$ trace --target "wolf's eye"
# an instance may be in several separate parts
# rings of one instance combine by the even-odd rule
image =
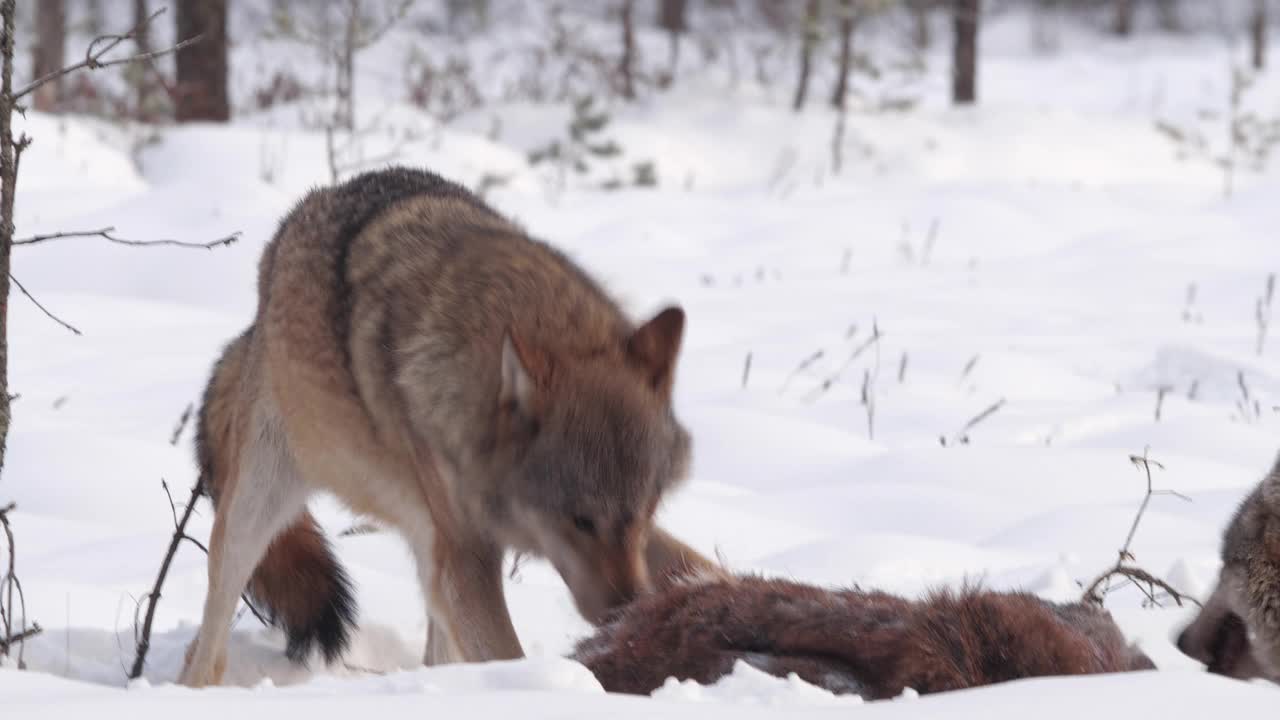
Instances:
[[[588,535],[593,535],[595,531],[595,526],[591,519],[580,515],[575,515],[572,519],[575,528],[581,532]]]

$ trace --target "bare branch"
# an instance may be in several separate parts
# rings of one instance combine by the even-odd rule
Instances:
[[[24,295],[40,310],[48,317],[73,333],[79,337],[83,334],[78,328],[63,320],[45,307],[10,273],[9,277],[12,282],[20,291]]]
[[[1165,581],[1137,567],[1117,565],[1101,575],[1092,582],[1085,591],[1083,597],[1084,601],[1102,605],[1105,597],[1105,592],[1099,592],[1103,583],[1114,577],[1124,577],[1130,579],[1136,585],[1140,582],[1144,582],[1162,589],[1172,597],[1178,606],[1182,606],[1185,600],[1197,606],[1202,606],[1200,602],[1174,588]],[[1154,596],[1150,593],[1146,593],[1149,599],[1155,601]]]
[[[150,634],[157,603],[160,597],[161,589],[169,571],[170,565],[185,534],[185,527],[194,509],[196,503],[205,490],[202,476],[192,488],[189,499],[180,520],[175,520],[175,530],[159,570],[152,590],[144,597],[147,601],[147,609],[143,623],[140,637],[138,641],[133,665],[129,673],[129,679],[136,679],[141,676],[146,656],[150,646]],[[168,496],[167,482],[162,480],[162,486]],[[169,496],[172,509],[172,495]]]
[[[129,679],[141,677],[150,644],[151,629],[157,604],[161,597],[161,591],[173,559],[182,543],[187,542],[197,547],[207,555],[209,551],[205,545],[186,533],[186,527],[200,498],[204,493],[204,480],[201,476],[192,488],[190,495],[179,519],[176,514],[176,507],[166,481],[161,481],[175,519],[175,529],[157,575],[153,588],[139,599],[135,611],[136,652],[133,665],[129,672]],[[242,594],[242,599],[253,614],[264,626],[271,626],[270,621],[257,609],[246,595]],[[147,609],[141,625],[141,630],[137,630],[137,614],[143,600],[147,601]]]
[[[43,628],[37,623],[33,623],[31,627],[8,638],[0,638],[0,653],[6,653],[10,647],[21,644],[43,632]]]
[[[0,596],[0,655],[8,656],[14,645],[19,646],[19,667],[23,667],[22,656],[22,649],[26,640],[38,634],[42,631],[38,623],[33,623],[30,629],[26,627],[27,614],[24,590],[16,572],[16,543],[8,515],[16,508],[15,503],[11,502],[0,509],[0,528],[3,532],[7,546],[7,569],[0,579],[0,587],[5,591],[4,596]],[[20,611],[23,629],[15,633],[14,628]],[[15,591],[18,602],[15,606]]]
[[[778,393],[784,393],[787,389],[794,378],[822,358],[825,354],[825,350],[819,349],[801,361],[795,369],[788,375]]]
[[[16,246],[36,244],[57,239],[83,237],[100,237],[116,244],[138,247],[145,246],[171,246],[195,249],[210,249],[230,245],[239,240],[241,233],[237,231],[226,236],[207,242],[189,242],[170,239],[148,240],[133,240],[117,237],[112,234],[116,228],[109,226],[97,230],[69,231],[34,236],[16,240],[12,244]]]
[[[194,407],[194,403],[189,403],[183,411],[173,432],[170,439],[170,443],[173,447],[177,445],[193,413]]]
[[[940,444],[944,447],[957,444],[968,444],[969,440],[968,431],[987,419],[998,411],[1006,404],[1006,398],[1001,398],[987,407],[981,412],[966,422],[964,426],[956,433],[952,437],[949,442],[945,435],[940,437]],[[970,363],[976,362],[976,358]]]
[[[957,382],[957,385],[962,385],[972,372],[976,366],[980,359],[980,355],[974,355],[967,361]]]
[[[976,416],[969,420],[962,429],[962,432],[966,433],[978,424],[988,418],[1004,406],[1006,399],[1002,398],[989,406]]]
[[[124,41],[135,39],[139,31],[150,24],[154,19],[166,12],[168,8],[161,8],[124,34],[103,35],[94,39],[88,46],[84,60],[45,75],[36,79],[26,86],[13,93],[10,99],[14,103],[43,85],[65,75],[84,69],[95,70],[129,63],[147,61],[171,54],[198,41],[200,36],[183,40],[172,46],[162,50],[142,53],[106,61],[101,60],[104,56]]]
[[[813,402],[837,383],[846,370],[869,349],[876,348],[878,357],[879,351],[878,344],[884,336],[877,324],[873,319],[872,335],[855,348],[852,352],[832,375],[824,379],[820,385],[809,393],[805,398],[805,402]],[[852,337],[856,330],[856,326],[852,328],[846,337]],[[792,378],[801,369],[808,366],[804,366],[792,374]]]
[[[172,519],[175,531],[181,531],[182,529],[179,525],[179,521],[177,515],[176,505],[166,481],[162,478],[161,483],[170,507]]]
[[[1154,592],[1155,586],[1164,589],[1181,607],[1184,600],[1200,606],[1198,601],[1181,593],[1166,582],[1139,568],[1125,564],[1136,559],[1131,551],[1132,543],[1152,497],[1158,495],[1171,495],[1190,502],[1188,497],[1171,490],[1154,490],[1151,468],[1165,469],[1162,464],[1149,458],[1149,446],[1144,448],[1142,455],[1129,455],[1129,462],[1145,471],[1147,489],[1123,545],[1119,550],[1116,564],[1093,581],[1084,592],[1082,601],[1103,605],[1106,594],[1112,589],[1108,581],[1114,577],[1126,577],[1154,604],[1159,604]],[[1147,583],[1152,589],[1142,587],[1143,582]]]

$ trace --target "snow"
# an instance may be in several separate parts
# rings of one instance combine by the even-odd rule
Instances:
[[[488,173],[510,176],[490,202],[583,263],[640,317],[675,299],[690,313],[676,404],[696,440],[692,479],[661,508],[661,521],[681,538],[740,569],[825,584],[858,584],[908,594],[973,579],[1066,601],[1113,562],[1145,491],[1145,477],[1127,458],[1145,451],[1163,464],[1153,483],[1189,497],[1154,497],[1131,548],[1141,566],[1203,596],[1216,578],[1218,536],[1235,505],[1274,459],[1280,413],[1280,336],[1255,354],[1254,306],[1269,273],[1280,272],[1278,170],[1242,173],[1229,200],[1210,166],[1181,160],[1153,123],[1225,101],[1229,51],[1219,38],[1141,36],[1124,45],[1082,31],[1064,34],[1059,53],[1032,54],[1020,14],[995,20],[984,35],[980,107],[958,111],[945,104],[946,61],[936,52],[916,86],[922,103],[908,114],[851,113],[843,173],[830,171],[831,114],[818,102],[798,117],[788,109],[789,73],[767,90],[708,71],[616,114],[609,130],[633,159],[654,159],[661,184],[650,190],[549,192],[543,170],[527,166],[524,153],[563,131],[566,107],[503,101],[443,124],[403,100],[404,87],[377,66],[403,56],[404,33],[361,56],[362,120],[393,129],[362,140],[362,156],[425,166],[474,187]],[[743,666],[710,688],[671,682],[648,699],[606,696],[583,667],[559,658],[590,630],[545,562],[524,562],[507,588],[527,661],[419,669],[426,625],[414,571],[404,544],[388,532],[334,539],[358,586],[362,623],[343,665],[296,667],[284,660],[280,634],[242,616],[231,640],[228,688],[195,692],[172,686],[201,613],[206,565],[200,551],[186,546],[174,561],[159,609],[145,680],[126,686],[136,599],[150,588],[172,526],[161,478],[181,503],[195,476],[189,429],[175,448],[169,441],[181,411],[198,398],[217,350],[246,324],[255,306],[256,259],[280,217],[308,188],[328,181],[323,134],[300,121],[304,107],[248,108],[250,78],[237,77],[234,125],[142,128],[31,113],[16,123],[37,141],[24,157],[17,203],[17,234],[114,226],[123,238],[205,241],[240,231],[239,243],[213,251],[123,247],[86,237],[15,249],[13,272],[48,308],[84,331],[73,337],[16,294],[9,305],[14,416],[0,498],[17,502],[18,563],[31,614],[47,631],[25,649],[28,671],[0,670],[6,716],[93,711],[106,717],[261,717],[299,709],[319,716],[526,713],[529,717],[659,717],[864,714],[892,717],[1073,718],[1133,712],[1184,718],[1274,708],[1280,689],[1208,676],[1171,644],[1189,609],[1147,607],[1131,587],[1106,598],[1120,625],[1161,670],[1115,677],[1044,679],[936,696],[861,704]],[[306,56],[271,43],[236,48],[247,76],[279,55],[308,68]],[[1250,95],[1261,109],[1280,114],[1280,75],[1270,72]],[[357,522],[330,498],[313,504],[331,536]],[[876,403],[872,433],[859,397],[866,376]],[[967,422],[1001,399],[1005,404],[955,442]],[[1260,412],[1241,411],[1241,376]],[[190,532],[206,538],[211,519],[202,510]],[[848,363],[877,326],[883,339]],[[1158,386],[1169,386],[1159,423],[1154,418]],[[1193,321],[1182,317],[1194,283]]]

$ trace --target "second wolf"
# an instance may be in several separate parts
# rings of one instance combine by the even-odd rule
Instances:
[[[592,620],[670,576],[713,565],[651,523],[660,499],[686,475],[691,439],[671,411],[674,373],[684,325],[684,312],[672,306],[637,328],[585,273],[556,251],[532,239],[461,187],[426,172],[395,169],[362,175],[338,186],[309,193],[284,219],[260,262],[258,314],[250,328],[227,348],[206,391],[197,437],[200,473],[216,507],[209,554],[209,588],[201,627],[179,680],[195,687],[220,682],[231,615],[245,586],[288,632],[290,656],[301,659],[315,643],[332,660],[345,644],[355,610],[349,584],[305,504],[312,491],[330,491],[356,511],[398,527],[412,548],[429,610],[427,662],[513,658],[523,655],[504,600],[501,563],[508,548],[547,558],[565,580],[581,613]]]
[[[1221,547],[1221,568],[1217,585],[1193,622],[1180,633],[1177,644],[1183,652],[1205,663],[1210,672],[1242,679],[1263,678],[1280,683],[1280,457],[1272,470],[1238,507],[1223,536]]]

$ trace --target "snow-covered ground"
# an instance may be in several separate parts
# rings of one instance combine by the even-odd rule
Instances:
[[[369,120],[400,128],[361,139],[364,154],[427,167],[475,187],[487,173],[509,176],[490,202],[578,258],[641,317],[670,299],[683,303],[691,318],[677,385],[678,411],[696,437],[692,480],[661,509],[661,522],[706,553],[720,552],[735,569],[909,593],[970,578],[1066,601],[1115,560],[1146,486],[1128,457],[1150,447],[1156,486],[1188,497],[1156,496],[1131,545],[1139,564],[1193,594],[1206,593],[1216,575],[1218,536],[1235,504],[1280,451],[1280,323],[1261,356],[1256,351],[1255,304],[1270,273],[1280,272],[1280,170],[1241,172],[1230,200],[1210,164],[1181,160],[1154,122],[1187,119],[1226,103],[1230,51],[1212,38],[1143,37],[1128,45],[1072,33],[1055,56],[1028,52],[1026,25],[1014,17],[986,31],[979,108],[957,111],[946,104],[947,63],[936,53],[915,88],[922,104],[908,114],[850,114],[841,174],[829,167],[834,116],[817,102],[801,116],[788,111],[789,74],[773,92],[734,90],[707,74],[617,113],[609,131],[633,158],[655,161],[657,189],[553,192],[524,154],[563,129],[567,109],[514,103],[485,108],[440,127],[392,88],[361,103]],[[164,592],[144,682],[124,689],[132,655],[135,599],[149,589],[172,528],[162,478],[181,502],[194,478],[189,428],[176,447],[168,442],[183,408],[197,399],[217,350],[251,318],[257,258],[280,216],[308,187],[328,180],[323,133],[304,128],[289,106],[242,114],[232,126],[166,128],[135,154],[140,129],[32,113],[19,123],[37,142],[22,158],[17,234],[114,226],[124,238],[205,241],[239,230],[241,243],[214,251],[124,248],[87,237],[16,249],[13,273],[49,308],[84,332],[74,337],[17,294],[10,301],[14,418],[0,499],[17,501],[18,564],[31,614],[47,631],[25,649],[31,672],[0,670],[0,696],[9,718],[49,711],[138,718],[308,711],[327,716],[448,714],[619,717],[865,713],[886,717],[1107,717],[1128,706],[1168,718],[1275,708],[1280,690],[1207,676],[1171,644],[1188,611],[1145,607],[1133,587],[1107,596],[1121,626],[1160,666],[1158,673],[1087,679],[1045,679],[942,696],[862,705],[744,669],[712,688],[667,686],[650,699],[605,696],[584,668],[558,658],[589,631],[556,575],[542,562],[525,562],[507,588],[528,661],[486,666],[415,669],[425,637],[424,611],[406,548],[390,533],[337,538],[338,551],[358,582],[362,627],[343,665],[309,671],[284,661],[280,635],[243,616],[233,637],[228,680],[248,688],[195,692],[165,686],[175,679],[204,598],[205,558],[190,546],[178,555]],[[1280,116],[1280,74],[1273,70],[1249,94],[1259,111]],[[333,535],[356,521],[323,499],[316,506]],[[1002,400],[1000,407],[956,442],[968,420]],[[875,408],[871,428],[862,398],[865,381]],[[211,525],[207,511],[193,520],[199,538]],[[849,362],[877,327],[883,338]]]

